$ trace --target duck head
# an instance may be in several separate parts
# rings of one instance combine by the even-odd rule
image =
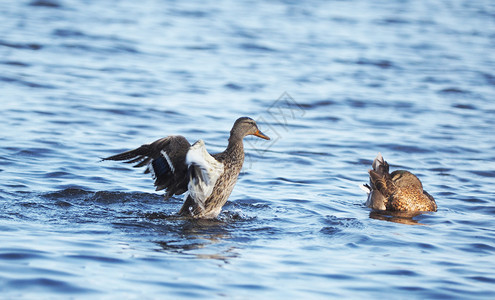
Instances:
[[[262,138],[266,140],[270,140],[270,138],[259,130],[255,121],[252,119],[248,117],[242,117],[236,120],[230,133],[230,138],[232,139],[236,139],[236,140],[240,139],[242,140],[245,136],[249,135],[253,135]]]

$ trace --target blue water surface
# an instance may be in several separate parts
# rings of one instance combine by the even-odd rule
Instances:
[[[95,298],[112,299],[200,298],[221,299],[436,298],[495,298],[495,5],[493,1],[215,1],[153,1],[2,0],[0,12],[0,298],[11,299]],[[216,220],[184,220],[175,215],[183,202],[180,195],[164,202],[162,192],[154,192],[151,178],[131,166],[100,159],[171,134],[182,134],[192,142],[202,138],[212,153],[223,151],[233,122],[240,116],[252,116],[272,141],[246,137],[246,160],[239,181],[222,213]],[[409,169],[419,176],[426,190],[437,199],[438,212],[404,218],[373,212],[364,205],[367,196],[358,187],[367,181],[367,171],[379,151],[394,169]]]

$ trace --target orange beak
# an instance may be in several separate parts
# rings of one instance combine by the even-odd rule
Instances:
[[[262,138],[266,140],[270,140],[271,139],[260,131],[258,129],[257,131],[254,135],[258,137]]]

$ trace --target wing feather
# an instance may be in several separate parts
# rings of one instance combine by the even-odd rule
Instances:
[[[189,179],[188,190],[192,199],[203,209],[205,208],[206,201],[211,195],[218,179],[224,171],[224,165],[209,154],[206,149],[204,142],[200,139],[189,150],[186,157],[186,163],[189,169]]]
[[[188,167],[186,164],[186,155],[191,145],[183,136],[177,135],[175,136],[169,136],[158,140],[150,144],[143,145],[133,150],[128,151],[105,158],[103,160],[123,161],[126,163],[135,164],[134,167],[142,167],[146,166],[145,173],[151,173],[157,190],[167,190],[167,197],[184,193],[187,189],[189,180],[188,173]]]

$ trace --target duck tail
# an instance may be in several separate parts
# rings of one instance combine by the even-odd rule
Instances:
[[[374,160],[372,165],[373,169],[368,172],[370,176],[370,183],[373,189],[380,191],[383,195],[387,197],[391,195],[395,192],[396,188],[394,184],[391,179],[391,176],[389,172],[389,164],[385,161],[379,152]]]
[[[386,162],[380,152],[378,154],[374,160],[372,165],[373,171],[381,175],[389,174],[389,164]]]

